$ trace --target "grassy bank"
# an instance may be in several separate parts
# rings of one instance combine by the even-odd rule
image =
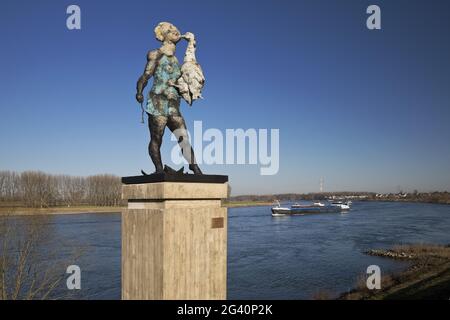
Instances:
[[[274,203],[273,202],[267,201],[227,201],[223,203],[224,206],[229,207],[241,207],[260,206],[270,206]]]
[[[448,300],[450,297],[450,246],[428,245],[421,244],[419,245],[410,245],[396,246],[389,250],[370,250],[367,254],[411,262],[411,266],[404,272],[382,276],[380,290],[368,290],[366,286],[366,281],[365,277],[361,277],[356,288],[349,292],[342,295],[339,299],[354,300],[377,300],[430,299],[443,299]]]
[[[0,215],[29,215],[62,214],[72,214],[85,213],[120,212],[126,207],[112,206],[63,206],[44,208],[37,208],[18,206],[0,206]],[[255,201],[233,201],[229,202],[224,202],[223,205],[227,207],[238,207],[261,206],[267,206],[272,204],[271,202]]]
[[[104,206],[71,206],[69,207],[65,206],[63,207],[35,208],[25,207],[0,207],[0,215],[35,215],[58,214],[71,214],[86,213],[117,212],[121,212],[123,208],[115,206],[116,207]]]

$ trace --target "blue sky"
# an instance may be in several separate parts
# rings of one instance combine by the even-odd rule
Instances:
[[[1,57],[0,62],[0,170],[18,170],[40,169],[47,172],[80,175],[111,173],[123,176],[138,174],[141,168],[151,171],[153,167],[147,154],[148,128],[139,123],[140,109],[134,98],[136,81],[144,68],[146,52],[159,46],[153,35],[153,27],[160,21],[172,21],[182,32],[193,31],[197,38],[197,56],[207,78],[202,101],[195,102],[192,109],[182,102],[182,111],[190,129],[195,120],[203,120],[203,128],[280,128],[280,170],[275,176],[261,176],[259,165],[202,165],[204,173],[229,174],[233,194],[297,192],[314,192],[319,190],[319,177],[325,177],[325,191],[360,190],[385,192],[416,189],[425,191],[450,189],[450,130],[448,125],[450,118],[450,41],[450,3],[446,1],[285,1],[206,1],[30,1],[2,2],[0,14]],[[80,5],[82,14],[82,30],[70,31],[66,28],[66,7],[71,4]],[[371,3],[381,6],[382,30],[370,31],[366,28],[366,9]],[[166,133],[162,159],[170,164],[170,151],[174,143]],[[185,44],[180,44],[176,54],[182,62]]]

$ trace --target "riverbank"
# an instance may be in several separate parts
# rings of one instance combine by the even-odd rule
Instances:
[[[430,245],[418,244],[420,245],[408,245],[396,246],[389,250],[369,250],[366,254],[410,262],[411,266],[403,272],[396,274],[382,275],[380,290],[367,290],[365,277],[361,277],[355,289],[340,296],[339,299],[348,300],[390,300],[443,299],[448,300],[450,297],[450,246]]]
[[[273,202],[267,201],[227,201],[229,202],[225,202],[222,204],[226,207],[243,207],[262,206],[269,206],[273,205]]]
[[[120,213],[127,207],[113,206],[64,206],[44,208],[37,208],[14,206],[9,206],[1,207],[0,205],[0,216],[5,215],[43,215],[66,214],[96,213]],[[223,205],[228,208],[239,207],[264,206],[268,206],[272,204],[271,202],[255,201],[233,201],[229,202],[224,202]]]
[[[94,213],[117,213],[121,212],[125,208],[114,206],[72,206],[68,207],[67,206],[63,207],[36,208],[24,207],[0,207],[0,216],[9,215],[17,215],[21,216],[34,215],[43,215],[66,214]]]
[[[392,202],[411,203],[416,203],[435,204],[446,205],[450,205],[450,200],[448,199],[439,200],[427,199],[365,199],[360,201],[375,202]]]
[[[396,194],[392,193],[387,194],[383,194],[372,192],[348,192],[335,192],[313,193],[302,194],[298,193],[273,194],[259,195],[243,195],[230,197],[230,201],[257,201],[272,202],[276,199],[282,202],[313,201],[322,201],[328,199],[341,200],[364,201],[397,202],[425,203],[440,204],[450,204],[450,193],[446,191],[405,193],[401,192]]]

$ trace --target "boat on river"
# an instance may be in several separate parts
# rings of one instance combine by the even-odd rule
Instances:
[[[296,203],[291,206],[291,208],[302,208],[319,207],[323,207],[326,205],[320,202],[315,202],[311,204],[302,204]]]
[[[272,216],[298,215],[321,213],[346,212],[350,210],[350,204],[343,202],[333,202],[329,204],[324,204],[318,205],[314,204],[308,205],[303,205],[295,204],[290,207],[282,207],[279,201],[276,200],[273,207],[271,208]]]
[[[346,211],[350,210],[351,203],[350,201],[348,202],[336,201],[331,203],[330,206],[334,206],[340,208],[341,210],[342,211]]]

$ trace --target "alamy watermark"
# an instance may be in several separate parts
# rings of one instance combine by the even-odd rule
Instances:
[[[235,164],[244,165],[260,165],[260,175],[274,175],[278,173],[279,167],[279,129],[267,129],[226,129],[224,133],[219,129],[215,128],[211,128],[204,130],[202,121],[194,121],[194,125],[193,136],[188,132],[189,140],[180,143],[181,149],[176,145],[172,148],[171,155],[172,162],[177,165],[189,163],[185,159],[191,159],[189,143],[191,141],[197,164],[218,165],[224,164],[231,165]],[[180,136],[185,136],[184,132],[178,132],[175,130],[172,135],[172,141],[178,141]],[[184,142],[187,147],[182,147]]]
[[[79,6],[77,5],[69,5],[66,10],[66,13],[70,15],[66,18],[66,27],[70,30],[80,30],[81,28],[81,10]]]
[[[79,5],[71,4],[66,9],[66,14],[70,15],[66,18],[66,27],[70,30],[81,30],[81,9]],[[366,21],[366,25],[369,30],[381,30],[381,8],[377,5],[369,5],[366,10],[366,13],[370,15]]]
[[[77,265],[69,265],[66,270],[66,273],[71,275],[67,278],[66,283],[66,285],[69,290],[80,290],[81,288],[81,270],[79,266]]]
[[[371,15],[367,18],[366,23],[366,25],[369,30],[380,30],[381,28],[381,10],[379,6],[377,5],[371,5],[367,7],[366,13]]]
[[[377,289],[377,290],[381,289],[381,270],[379,266],[377,265],[371,265],[367,267],[366,273],[369,275],[366,281],[366,285],[369,290],[372,290]]]

